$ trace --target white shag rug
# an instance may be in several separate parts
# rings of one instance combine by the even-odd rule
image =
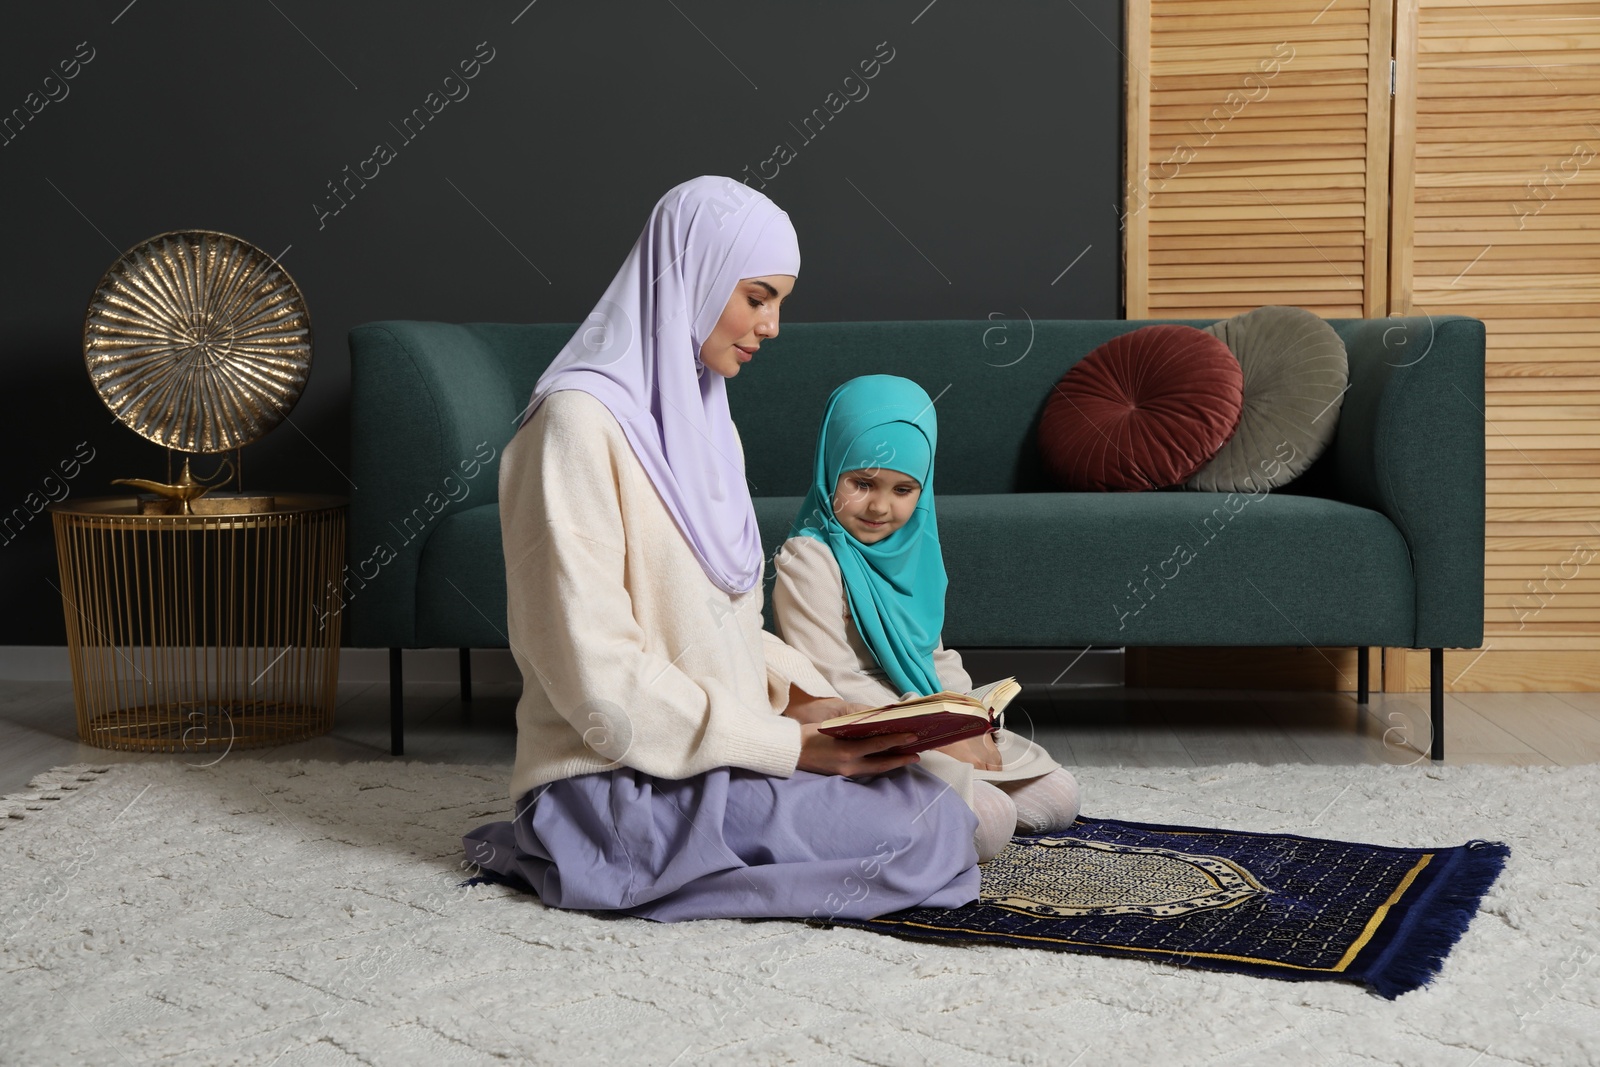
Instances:
[[[204,768],[175,763],[78,764],[36,777],[27,793],[0,799],[4,990],[0,1064],[230,1064],[295,1065],[545,1063],[938,1064],[1285,1064],[1584,1064],[1600,1062],[1600,851],[1595,830],[1600,766],[1566,768],[1235,765],[1186,769],[1078,768],[1088,816],[1314,835],[1400,846],[1449,846],[1479,837],[1510,842],[1509,864],[1434,984],[1389,1002],[1342,982],[1292,983],[1123,960],[994,946],[946,946],[784,921],[660,923],[546,909],[535,898],[491,884],[464,889],[460,834],[509,810],[506,768],[387,761],[349,764],[232,759]]]

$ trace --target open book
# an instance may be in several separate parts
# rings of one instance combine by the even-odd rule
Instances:
[[[1022,689],[1014,677],[1009,677],[965,694],[945,691],[869,710],[836,717],[819,724],[819,731],[841,738],[856,739],[900,733],[917,733],[915,742],[886,750],[881,754],[900,755],[936,748],[998,728],[1000,713]]]

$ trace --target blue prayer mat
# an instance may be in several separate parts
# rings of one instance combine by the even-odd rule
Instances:
[[[917,939],[982,942],[1124,957],[1291,980],[1353,981],[1390,1000],[1430,981],[1463,933],[1510,852],[1504,843],[1476,840],[1443,850],[1397,848],[1296,836],[1079,818],[1066,832],[1017,839],[983,868],[981,899],[956,909],[917,908],[866,920],[828,919],[831,923]]]

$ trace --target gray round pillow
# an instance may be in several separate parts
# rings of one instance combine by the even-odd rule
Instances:
[[[1331,443],[1348,380],[1348,356],[1339,334],[1320,316],[1295,306],[1265,306],[1213,324],[1204,330],[1220,338],[1240,361],[1243,378],[1243,410],[1236,432],[1210,461],[1184,483],[1190,489],[1220,492],[1256,492],[1281,486],[1304,472]]]

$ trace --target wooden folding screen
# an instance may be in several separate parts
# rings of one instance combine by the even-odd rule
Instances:
[[[1600,689],[1600,170],[1600,3],[1553,0],[1130,0],[1127,9],[1127,143],[1124,231],[1127,317],[1214,317],[1266,304],[1295,304],[1331,317],[1462,313],[1482,318],[1488,328],[1488,505],[1485,646],[1447,654],[1446,682],[1457,689]],[[1267,683],[1352,686],[1349,650],[1309,649],[1272,654],[1141,650],[1130,656],[1130,680],[1146,682],[1241,677],[1246,663]],[[1384,656],[1383,685],[1392,690],[1426,688],[1426,655],[1390,648]]]
[[[1600,3],[1397,0],[1398,64],[1390,307],[1396,314],[1473,314],[1487,324],[1487,509],[1485,645],[1477,651],[1446,652],[1446,681],[1454,689],[1503,690],[1600,689],[1600,195]],[[1388,688],[1425,688],[1426,655],[1395,650],[1386,655]]]
[[[1131,0],[1128,6],[1127,96],[1129,112],[1124,219],[1127,275],[1126,314],[1128,318],[1224,316],[1269,303],[1294,304],[1333,318],[1382,315],[1387,286],[1383,238],[1388,207],[1390,0],[1330,3],[1326,0]]]

